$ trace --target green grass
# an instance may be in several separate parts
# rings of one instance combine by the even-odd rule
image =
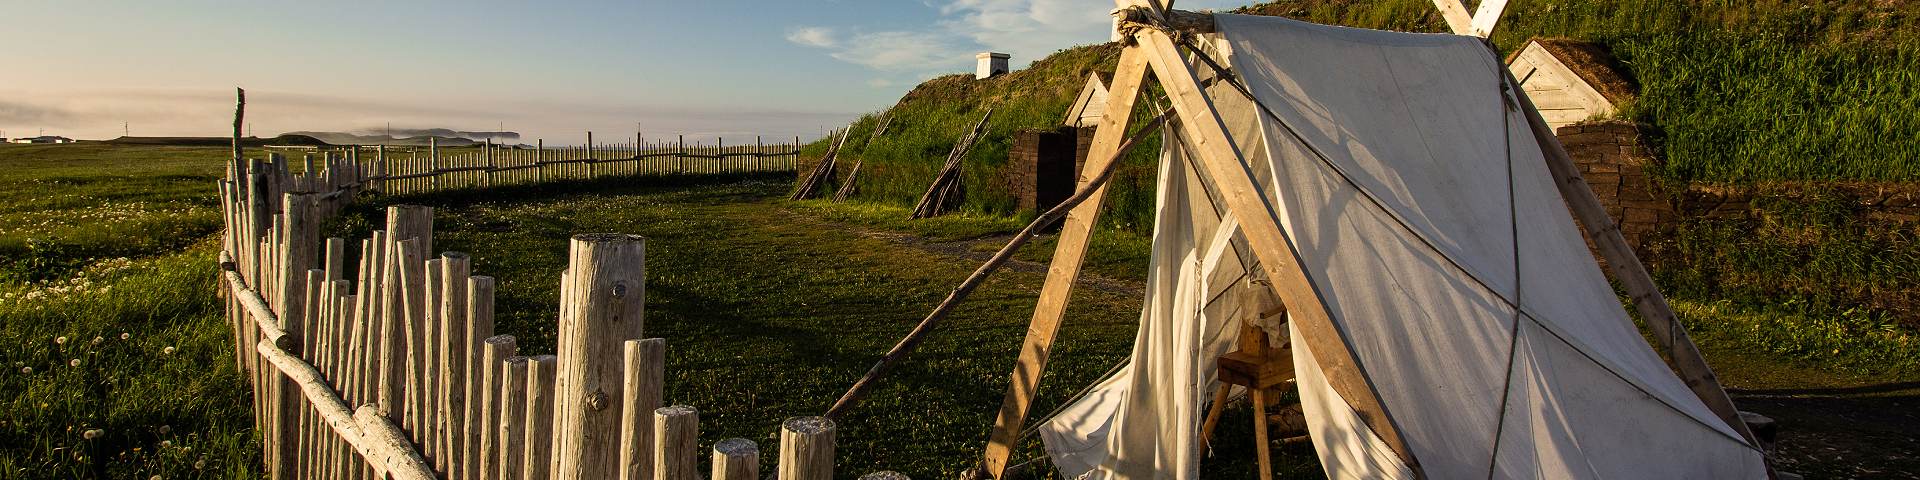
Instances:
[[[216,247],[211,240],[220,216],[211,185],[221,168],[224,149],[210,148],[128,147],[81,144],[33,146],[0,145],[0,369],[0,478],[251,478],[259,468],[259,447],[252,434],[249,392],[234,367],[232,342],[213,288]]]
[[[475,272],[499,279],[497,331],[518,336],[521,353],[554,351],[558,283],[571,234],[605,231],[646,235],[648,264],[646,334],[668,339],[667,400],[701,409],[703,447],[735,435],[760,442],[771,459],[778,422],[794,415],[818,415],[977,265],[895,242],[893,235],[922,234],[937,242],[979,239],[1015,227],[1002,217],[950,216],[936,222],[889,221],[902,212],[779,200],[792,185],[788,178],[747,177],[705,187],[655,180],[576,184],[519,190],[510,195],[461,193],[389,200],[436,205],[436,248],[471,253]],[[838,451],[844,474],[891,468],[919,478],[951,477],[978,459],[1045,273],[1007,269],[991,278],[841,426]],[[1130,353],[1141,298],[1130,293],[1079,288],[1034,411],[1048,412]],[[1251,468],[1249,442],[1221,442],[1217,469],[1237,474]],[[363,235],[377,222],[380,209],[367,205],[334,228],[337,235]],[[1293,473],[1318,471],[1310,451],[1296,449],[1282,455],[1282,467]],[[1221,432],[1228,438],[1251,438],[1249,412],[1240,407]],[[1029,439],[1016,458],[1040,456],[1037,439]]]
[[[93,143],[52,145],[0,145],[0,281],[37,282],[59,279],[94,261],[177,251],[221,229],[217,195],[210,186],[220,175],[229,150],[209,147],[124,147]]]

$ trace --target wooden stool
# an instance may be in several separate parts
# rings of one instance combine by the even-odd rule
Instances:
[[[1232,386],[1239,385],[1249,389],[1253,407],[1259,476],[1260,480],[1270,480],[1271,474],[1268,429],[1268,420],[1265,409],[1269,392],[1276,395],[1282,393],[1276,388],[1294,379],[1291,351],[1286,348],[1274,348],[1270,346],[1266,333],[1257,327],[1249,325],[1242,328],[1238,349],[1217,359],[1217,377],[1222,384],[1217,390],[1201,433],[1202,442],[1208,442],[1218,422]]]

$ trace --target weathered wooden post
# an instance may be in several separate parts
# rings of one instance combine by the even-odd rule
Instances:
[[[429,136],[429,155],[427,161],[426,172],[437,172],[440,167],[440,154],[437,145],[437,137],[433,136]],[[436,173],[429,173],[426,178],[429,189],[437,190],[439,186],[439,175]]]
[[[645,239],[639,236],[619,234],[586,234],[573,237],[565,288],[572,306],[563,306],[561,341],[558,346],[561,392],[556,396],[561,415],[556,424],[558,462],[554,476],[558,478],[616,478],[623,375],[620,363],[609,360],[623,357],[625,340],[642,337],[645,293]]]
[[[434,407],[439,413],[436,427],[438,438],[436,465],[451,478],[464,478],[464,464],[458,460],[468,440],[462,427],[466,421],[467,377],[473,340],[468,335],[470,326],[468,321],[470,256],[459,252],[446,252],[439,258],[440,264],[438,317],[440,338],[434,347],[438,363],[440,391]]]
[[[408,370],[411,356],[408,319],[408,286],[419,284],[423,275],[412,275],[410,265],[422,262],[420,238],[407,238],[394,243],[394,251],[388,260],[388,281],[384,293],[382,326],[379,340],[382,344],[379,370],[380,380],[377,404],[382,414],[396,425],[409,430],[413,425],[413,416],[407,410],[410,383],[414,378]]]
[[[503,363],[503,379],[499,395],[501,412],[496,443],[499,459],[498,464],[499,468],[492,478],[517,479],[521,477],[526,459],[525,436],[527,421],[527,386],[529,357],[515,356],[506,359]]]
[[[629,340],[624,343],[624,373],[620,448],[621,480],[650,480],[654,478],[653,463],[650,458],[654,448],[654,430],[650,414],[660,406],[664,379],[665,339],[656,338],[641,340]]]
[[[826,417],[795,417],[785,421],[782,426],[778,470],[778,480],[825,480],[833,478],[836,424]]]
[[[546,480],[550,478],[552,462],[553,439],[555,381],[557,357],[553,355],[539,355],[532,358],[527,364],[528,378],[527,424],[525,441],[526,457],[523,468],[523,477],[527,480]]]
[[[656,409],[653,414],[653,435],[656,441],[653,453],[654,480],[700,480],[697,458],[698,413],[695,408],[683,404]]]
[[[438,354],[441,337],[439,331],[442,288],[441,283],[443,259],[433,258],[431,252],[422,252],[427,258],[424,268],[420,327],[410,334],[416,348],[409,360],[414,365],[410,372],[420,376],[417,383],[421,388],[418,394],[410,396],[409,408],[417,410],[417,429],[412,432],[414,440],[421,446],[421,452],[438,467],[438,459],[445,456],[438,453],[439,395],[440,375]]]
[[[759,457],[760,453],[756,444],[749,440],[741,438],[729,438],[716,443],[712,449],[711,472],[711,480],[759,480]]]
[[[463,449],[459,460],[464,464],[459,467],[469,479],[480,475],[479,465],[480,445],[478,440],[482,433],[484,417],[484,375],[483,340],[493,336],[493,324],[495,279],[485,276],[472,276],[467,279],[468,287],[466,349],[465,392],[463,423],[459,427],[462,434]]]
[[[587,177],[590,179],[597,177],[597,158],[594,149],[593,133],[589,130],[586,134],[586,143],[584,153],[587,159],[586,168]]]
[[[499,454],[500,448],[499,425],[503,416],[503,405],[501,393],[504,389],[505,371],[508,366],[504,361],[517,353],[517,339],[510,335],[496,335],[486,339],[482,348],[481,363],[485,372],[482,377],[481,417],[477,419],[479,447],[477,477],[485,479],[498,478],[502,471]]]

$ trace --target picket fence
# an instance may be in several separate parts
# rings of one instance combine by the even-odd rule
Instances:
[[[557,353],[519,352],[514,337],[494,332],[494,278],[474,274],[468,255],[452,251],[434,255],[433,208],[413,205],[389,206],[384,227],[353,245],[344,238],[320,238],[320,225],[368,190],[412,192],[596,176],[683,172],[736,172],[791,167],[791,159],[772,154],[736,155],[725,152],[646,157],[654,147],[625,150],[536,150],[527,158],[489,147],[480,168],[453,163],[475,159],[432,155],[422,174],[388,156],[368,163],[352,154],[324,155],[316,166],[308,155],[298,168],[278,156],[233,163],[219,185],[226,225],[221,256],[223,294],[235,341],[237,363],[253,386],[256,427],[263,437],[267,472],[276,479],[700,479],[697,409],[687,405],[661,406],[666,340],[644,337],[645,239],[625,234],[583,234],[571,239],[569,264],[562,278]],[[794,417],[781,424],[777,479],[825,479],[834,477],[835,424],[824,417]],[[758,445],[736,437],[714,443],[708,475],[715,480],[760,478]],[[906,478],[894,472],[875,472],[861,478]],[[627,154],[620,160],[593,159],[605,151]],[[515,169],[534,170],[531,176],[509,176]],[[349,248],[358,248],[355,264],[348,266]],[[474,171],[493,175],[460,179]]]
[[[801,139],[769,144],[756,137],[753,144],[727,145],[723,139],[716,139],[713,144],[687,143],[683,135],[670,141],[595,143],[589,131],[585,145],[547,147],[541,139],[531,146],[487,144],[458,147],[441,147],[431,138],[428,146],[270,147],[269,160],[275,164],[285,160],[295,173],[307,173],[326,168],[342,160],[365,176],[367,189],[394,194],[416,194],[442,190],[542,183],[555,181],[655,175],[727,174],[796,171]],[[299,163],[288,160],[296,150],[300,157]]]

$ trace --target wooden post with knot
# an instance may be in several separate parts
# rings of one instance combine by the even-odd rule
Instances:
[[[645,238],[621,234],[582,234],[571,240],[569,267],[564,277],[562,313],[559,328],[558,354],[560,390],[556,397],[556,461],[555,478],[618,478],[624,371],[624,341],[642,338],[645,291]]]

